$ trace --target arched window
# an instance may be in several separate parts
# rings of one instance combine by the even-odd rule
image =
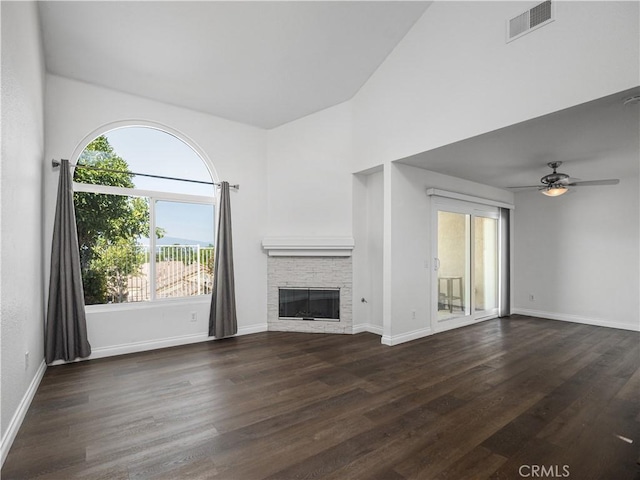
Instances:
[[[74,173],[74,198],[85,300],[86,305],[153,301],[211,294],[214,247],[214,185],[195,182],[212,182],[211,175],[203,159],[187,144],[175,136],[156,128],[133,126],[114,129],[93,139],[79,155]],[[195,181],[187,182],[160,177],[172,177]],[[134,173],[143,173],[151,176],[141,176]]]

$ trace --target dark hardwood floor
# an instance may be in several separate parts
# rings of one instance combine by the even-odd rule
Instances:
[[[49,368],[2,469],[2,479],[223,479],[227,480],[296,479],[495,479],[554,478],[620,480],[640,478],[640,333],[515,316],[509,319],[493,320],[393,347],[382,346],[378,336],[366,333],[352,336],[269,332],[212,342]]]

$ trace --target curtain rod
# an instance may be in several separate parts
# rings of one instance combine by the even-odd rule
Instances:
[[[111,173],[124,173],[136,176],[178,181],[201,184],[217,186],[221,185],[220,183],[203,181],[188,179],[158,175],[117,170],[103,168],[87,165],[78,164],[74,165],[70,165],[74,168],[83,168]],[[60,166],[60,161],[53,159],[52,164],[54,168]],[[239,183],[234,185],[229,185],[230,188],[239,189]]]

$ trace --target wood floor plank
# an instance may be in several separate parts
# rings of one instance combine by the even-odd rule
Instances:
[[[2,479],[91,480],[171,479],[264,480],[317,479],[420,480],[520,479],[522,465],[568,466],[572,478],[603,480],[640,480],[637,447],[640,443],[640,333],[514,315],[509,318],[492,320],[392,347],[383,346],[374,334],[334,335],[271,332],[48,368],[1,471]]]
[[[440,473],[434,480],[466,479],[477,478],[487,478],[495,472],[501,465],[505,463],[506,458],[491,451],[481,446],[479,446],[460,459],[456,464]]]

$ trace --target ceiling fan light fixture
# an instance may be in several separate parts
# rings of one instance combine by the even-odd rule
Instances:
[[[608,179],[581,181],[572,178],[566,174],[557,172],[557,168],[563,163],[558,161],[556,162],[549,162],[547,165],[554,170],[551,174],[546,175],[540,179],[541,185],[519,186],[507,188],[531,189],[536,188],[541,193],[547,196],[556,197],[565,194],[570,190],[569,187],[578,187],[608,185],[616,185],[620,183],[620,179]]]
[[[547,196],[556,197],[565,194],[568,190],[569,189],[565,186],[561,185],[549,185],[549,186],[545,188],[540,190],[542,194],[543,194]]]

